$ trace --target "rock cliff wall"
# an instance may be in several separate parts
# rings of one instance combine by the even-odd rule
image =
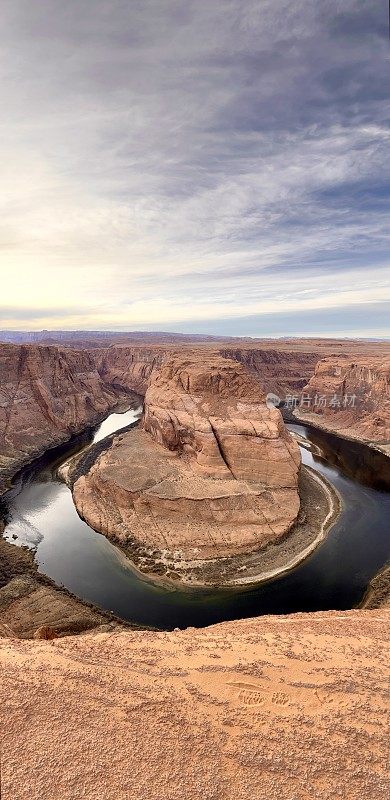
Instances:
[[[101,418],[113,408],[124,395],[106,384],[99,375],[94,358],[88,351],[74,351],[50,346],[1,344],[0,349],[0,488],[20,467],[48,448],[59,444]]]
[[[302,352],[257,347],[220,347],[202,344],[186,343],[178,344],[174,342],[157,345],[116,345],[102,349],[96,354],[99,371],[106,383],[132,389],[141,394],[145,394],[153,370],[158,369],[165,358],[178,357],[196,358],[201,353],[205,359],[221,357],[239,362],[256,377],[262,390],[266,392],[271,391],[277,393],[282,397],[287,393],[300,389],[307,383],[313,374],[318,358],[318,352],[314,349]]]
[[[308,410],[310,415],[332,431],[363,440],[386,444],[390,443],[390,357],[377,359],[360,358],[352,360],[348,358],[329,358],[319,360],[312,377],[303,391],[312,397],[312,402]],[[304,415],[306,409],[300,408],[300,416]],[[317,405],[313,404],[317,397]]]
[[[131,390],[143,396],[146,392],[152,372],[159,368],[167,352],[167,348],[158,346],[152,347],[119,345],[93,352],[97,368],[104,383],[111,387],[127,391]]]
[[[299,352],[274,349],[252,348],[247,347],[243,348],[230,347],[228,348],[221,348],[220,353],[226,358],[234,359],[242,364],[257,377],[260,385],[265,392],[273,392],[284,398],[286,394],[302,389],[312,376],[318,359],[317,351]]]

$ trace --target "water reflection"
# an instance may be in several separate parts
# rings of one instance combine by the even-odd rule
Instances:
[[[390,459],[375,449],[352,440],[346,440],[311,426],[289,424],[289,430],[299,432],[303,430],[305,436],[309,437],[313,445],[314,453],[319,454],[313,458],[317,464],[322,461],[336,466],[346,475],[363,484],[375,488],[389,490],[390,486]]]
[[[142,411],[142,406],[137,409],[131,409],[123,413],[114,413],[108,416],[99,426],[93,436],[92,443],[97,443],[112,433],[120,430],[140,418]]]

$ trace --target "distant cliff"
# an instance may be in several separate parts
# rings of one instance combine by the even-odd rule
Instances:
[[[103,348],[98,351],[94,351],[94,358],[101,377],[105,384],[116,389],[127,391],[132,390],[142,395],[146,393],[153,370],[159,369],[167,352],[167,348],[160,346],[149,347],[141,346],[115,345],[108,348]]]
[[[246,347],[242,348],[230,347],[219,349],[222,356],[238,361],[255,375],[264,391],[274,392],[282,398],[288,393],[302,389],[312,376],[318,359],[318,354],[315,350],[299,352],[282,349],[272,349],[257,347]]]
[[[319,361],[315,368],[314,374],[302,391],[312,399],[308,412],[313,419],[333,431],[362,440],[386,444],[390,442],[390,357],[349,359],[328,357]],[[306,409],[300,408],[300,416],[304,417]]]

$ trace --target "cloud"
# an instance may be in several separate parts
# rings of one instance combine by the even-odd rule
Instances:
[[[387,51],[385,10],[380,0],[331,0],[327,3],[237,0],[178,2],[99,0],[36,0],[5,0],[2,27],[5,63],[1,89],[7,116],[2,128],[0,251],[4,276],[0,304],[17,310],[7,324],[52,322],[83,327],[170,324],[246,317],[259,313],[300,315],[304,309],[325,309],[383,301],[389,288],[386,168],[389,140],[384,89]]]

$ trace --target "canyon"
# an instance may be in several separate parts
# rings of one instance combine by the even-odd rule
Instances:
[[[369,441],[385,450],[389,449],[390,435],[390,356],[383,354],[381,359],[359,356],[355,358],[343,357],[321,359],[317,364],[313,375],[303,390],[304,395],[313,399],[313,403],[308,414],[304,407],[299,409],[296,415],[302,419],[307,419],[341,435],[363,441]],[[327,405],[322,405],[320,400],[324,397],[328,399]],[[317,404],[313,405],[316,397]]]
[[[141,569],[156,568],[174,578],[193,580],[200,563],[214,565],[258,551],[285,539],[297,529],[298,519],[310,518],[307,496],[318,497],[319,490],[306,470],[301,470],[298,446],[286,430],[279,410],[266,403],[266,393],[279,394],[282,406],[286,397],[306,396],[356,396],[358,403],[341,409],[317,406],[292,408],[294,414],[315,424],[359,438],[387,451],[389,404],[389,360],[387,343],[337,340],[241,340],[152,334],[102,335],[95,333],[57,335],[53,332],[45,343],[0,343],[0,493],[8,488],[15,473],[48,448],[53,448],[97,423],[111,410],[145,401],[143,419],[138,429],[116,436],[70,479],[79,515],[94,528],[120,544]],[[323,518],[329,516],[325,485],[319,504]],[[215,567],[206,580],[217,580]],[[237,562],[237,569],[247,570],[247,563]]]
[[[390,789],[382,757],[386,746],[388,650],[388,569],[371,582],[363,610],[252,617],[197,629],[165,631],[134,630],[112,615],[86,604],[39,573],[31,553],[0,538],[0,665],[1,789],[15,800],[71,800],[79,793],[87,800],[100,796],[110,798],[227,798],[338,798],[380,800]],[[80,516],[117,543],[146,571],[157,554],[174,579],[186,580],[185,564],[216,562],[215,577],[229,560],[241,559],[291,541],[303,515],[310,528],[320,513],[321,493],[302,464],[296,439],[286,430],[280,410],[265,402],[268,391],[283,397],[300,393],[359,397],[359,404],[341,410],[298,408],[299,415],[329,429],[387,452],[388,398],[387,352],[382,343],[308,342],[230,342],[120,341],[66,339],[62,342],[0,344],[0,494],[6,492],[32,460],[76,436],[85,448],[70,457],[66,470]],[[139,404],[144,397],[143,417],[138,426],[120,431],[95,444],[81,436],[111,411]],[[6,522],[6,502],[1,509]]]
[[[129,395],[112,388],[101,379],[93,356],[86,350],[64,350],[55,346],[37,346],[0,344],[0,492],[19,469],[49,448],[58,445],[101,419],[122,400],[129,402]]]
[[[314,423],[323,424],[325,418],[329,429],[344,433],[356,428],[357,437],[365,441],[377,441],[385,438],[388,421],[388,404],[378,410],[378,404],[389,403],[389,345],[385,342],[373,342],[337,340],[235,340],[156,334],[96,334],[76,333],[47,335],[43,334],[3,334],[6,339],[21,338],[33,343],[0,342],[0,495],[18,470],[38,455],[98,421],[121,402],[133,400],[131,393],[145,395],[152,373],[160,368],[167,357],[198,354],[205,359],[218,357],[238,361],[255,377],[264,393],[273,392],[282,398],[299,393],[310,385],[310,392],[339,389],[343,379],[329,382],[330,371],[341,364],[366,362],[372,374],[381,375],[373,397],[372,381],[366,382],[366,372],[355,370],[347,390],[359,390],[359,405],[340,411],[328,409],[326,415],[319,409],[310,409]],[[325,357],[328,367],[317,366]]]

